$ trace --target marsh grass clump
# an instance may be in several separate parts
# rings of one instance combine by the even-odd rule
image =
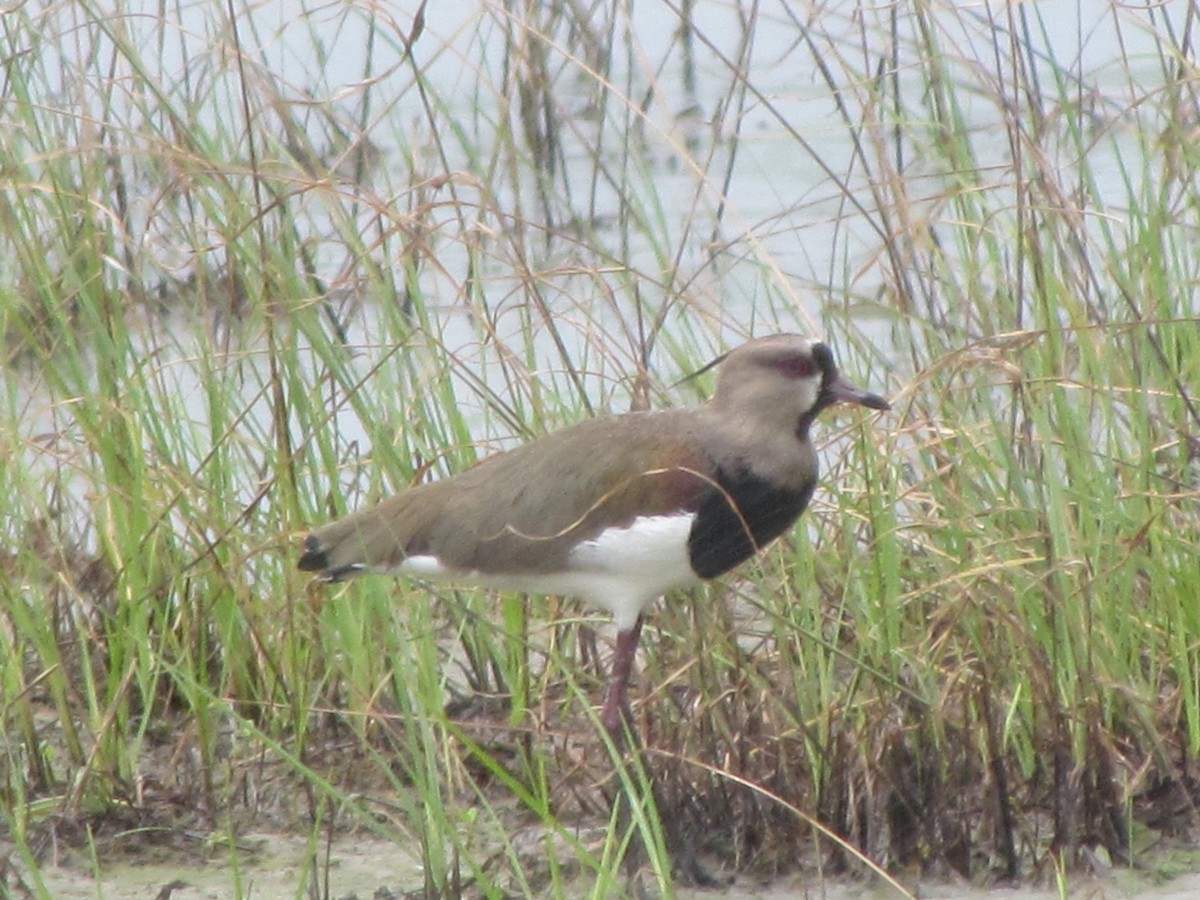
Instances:
[[[386,889],[441,895],[594,895],[671,884],[674,866],[712,874],[953,874],[983,885],[1023,878],[1067,887],[1076,873],[1117,864],[1154,869],[1159,851],[1195,842],[1200,730],[1200,465],[1196,100],[1187,8],[1110,6],[1072,31],[1037,4],[942,9],[685,6],[682,15],[556,5],[387,15],[375,7],[335,7],[267,28],[256,10],[201,3],[183,14],[25,5],[4,14],[5,89],[0,95],[0,350],[5,360],[0,418],[0,864],[9,888],[47,896],[45,866],[68,857],[96,872],[146,849],[189,856],[198,836],[246,893],[255,829],[285,829],[309,839],[298,885],[331,896],[339,837],[371,830],[416,861]],[[640,751],[623,755],[603,739],[594,708],[612,646],[604,625],[572,605],[374,579],[330,592],[295,571],[296,539],[308,527],[592,413],[692,402],[712,388],[706,377],[680,381],[752,331],[822,333],[849,374],[893,401],[889,418],[833,417],[816,433],[825,471],[806,520],[753,566],[657,609],[645,631],[634,692]]]

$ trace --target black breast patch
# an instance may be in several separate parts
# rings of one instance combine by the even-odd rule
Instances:
[[[720,469],[716,477],[717,487],[710,489],[703,500],[690,530],[688,541],[689,558],[692,569],[703,579],[713,578],[733,568],[753,555],[785,531],[795,522],[810,500],[815,484],[811,483],[798,490],[782,489],[768,481],[744,470],[732,474]]]

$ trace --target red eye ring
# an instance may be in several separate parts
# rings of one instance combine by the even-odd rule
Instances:
[[[786,376],[793,379],[810,378],[817,373],[817,364],[811,355],[794,354],[786,357],[779,361],[778,366],[779,371]]]

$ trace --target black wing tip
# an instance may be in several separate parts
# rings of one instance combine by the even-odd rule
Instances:
[[[304,538],[304,552],[297,564],[301,571],[323,572],[329,569],[330,565],[328,554],[321,544],[319,538],[315,535],[310,534]]]
[[[304,551],[297,563],[298,570],[318,573],[318,578],[323,581],[332,582],[343,581],[365,571],[366,566],[356,563],[337,566],[333,566],[328,553],[317,536],[310,534],[304,540]]]

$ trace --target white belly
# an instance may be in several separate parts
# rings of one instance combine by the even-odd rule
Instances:
[[[452,581],[517,592],[574,596],[611,613],[619,630],[631,628],[645,607],[667,591],[696,584],[700,582],[690,565],[687,544],[693,515],[638,517],[627,528],[611,528],[573,548],[568,557],[568,566],[561,571],[545,573],[493,573],[450,569],[432,555],[409,557],[397,571],[417,577]]]

